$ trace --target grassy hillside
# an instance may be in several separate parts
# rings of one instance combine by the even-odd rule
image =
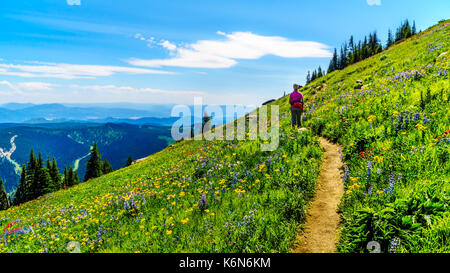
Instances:
[[[291,128],[287,96],[271,104],[281,105],[280,147],[274,152],[260,152],[260,141],[183,141],[152,156],[140,163],[64,191],[60,191],[0,213],[0,225],[3,231],[3,239],[0,243],[0,252],[64,252],[69,241],[79,241],[83,252],[288,252],[305,215],[306,205],[313,194],[320,165],[322,152],[317,141],[317,136],[322,135],[343,145],[342,157],[346,164],[344,180],[346,191],[340,207],[343,219],[338,249],[343,252],[364,252],[369,241],[379,241],[383,251],[416,252],[449,252],[449,149],[446,133],[450,128],[448,109],[449,85],[449,65],[450,33],[450,22],[447,21],[365,61],[328,75],[313,82],[302,91],[311,102],[307,107],[306,124],[312,132],[300,134]],[[356,80],[363,80],[364,87],[357,86]]]
[[[450,21],[446,21],[378,55],[341,71],[334,72],[311,84],[309,90],[325,87],[323,91],[315,97],[308,111],[308,125],[315,133],[326,137],[343,145],[342,155],[346,165],[344,179],[346,191],[340,205],[343,221],[338,249],[343,252],[364,252],[369,241],[379,241],[382,252],[450,252],[450,224],[449,201],[450,179],[449,144],[450,116],[448,99],[450,95]],[[363,85],[360,89],[356,80],[363,80]]]
[[[0,225],[3,229],[4,240],[0,241],[0,250],[4,252],[65,252],[68,241],[75,240],[81,242],[82,252],[185,252],[272,252],[287,251],[305,215],[305,204],[313,193],[322,151],[317,143],[310,134],[301,134],[289,130],[289,120],[286,115],[282,122],[281,146],[274,152],[260,152],[259,142],[247,141],[212,142],[202,141],[183,141],[170,148],[153,155],[143,162],[66,190],[47,195],[42,198],[0,213]],[[201,198],[208,204],[201,205]]]

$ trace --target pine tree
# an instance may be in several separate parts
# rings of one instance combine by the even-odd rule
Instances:
[[[319,78],[323,76],[323,73],[321,67],[319,66],[317,74],[318,79]]]
[[[67,167],[64,168],[64,172],[62,186],[64,188],[69,186],[68,183],[68,172]]]
[[[412,35],[415,35],[416,33],[416,24],[414,20],[413,22],[412,31]]]
[[[347,64],[346,51],[344,46],[342,46],[341,49],[340,55],[339,57],[338,66],[340,70],[345,68],[346,66],[347,68]]]
[[[67,187],[70,187],[74,185],[73,182],[74,182],[73,179],[73,168],[74,167],[70,166],[68,171],[67,180]]]
[[[18,186],[14,195],[14,200],[13,198],[14,204],[15,205],[17,205],[22,203],[25,202],[27,196],[27,192],[26,191],[28,187],[27,186],[27,173],[25,163],[23,166],[22,164],[21,174],[21,178]]]
[[[3,182],[4,181],[0,179],[0,211],[8,209],[10,206],[8,196],[5,189]]]
[[[350,38],[349,43],[349,47],[352,52],[354,49],[354,39],[353,34]]]
[[[90,157],[86,166],[86,171],[84,179],[84,181],[88,181],[90,179],[96,178],[101,176],[102,174],[102,164],[100,158],[101,157],[98,151],[97,145],[95,142],[91,150]]]
[[[37,194],[38,197],[45,194],[49,193],[55,190],[49,172],[48,168],[44,167],[44,165],[42,157],[40,152],[39,151],[37,170],[35,179],[36,179]]]
[[[315,81],[313,80],[317,79],[317,71],[315,70],[312,72],[311,81]]]
[[[39,196],[39,190],[37,178],[38,164],[36,158],[35,158],[33,150],[31,150],[28,163],[27,162],[27,167],[26,178],[25,178],[27,189],[25,190],[25,194],[23,202],[25,202],[34,199]]]
[[[133,162],[133,159],[131,155],[130,154],[126,162],[125,167],[131,166]]]
[[[386,46],[386,48],[388,48],[394,44],[394,42],[391,29],[389,29],[388,34],[388,38]]]
[[[311,81],[311,74],[309,70],[306,77],[306,84],[309,84]]]
[[[47,162],[50,176],[52,180],[52,183],[54,187],[54,190],[57,190],[61,188],[62,187],[61,182],[61,175],[59,172],[55,158],[53,158],[52,162]]]
[[[366,59],[369,55],[368,48],[368,43],[367,38],[366,36],[362,45],[362,53],[361,60],[362,60]]]
[[[336,70],[337,70],[338,57],[337,53],[337,49],[335,47],[334,51],[333,56],[330,62],[329,68],[328,69],[328,73],[332,72]]]
[[[77,171],[75,170],[73,170],[73,184],[76,185],[80,183]]]
[[[102,163],[102,174],[106,174],[110,173],[114,171],[112,166],[109,161],[105,159]]]
[[[211,121],[212,117],[208,115],[206,111],[205,111],[202,118],[202,130],[203,132],[207,132],[211,130],[211,124],[208,122]]]

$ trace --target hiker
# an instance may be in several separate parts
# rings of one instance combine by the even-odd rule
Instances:
[[[300,127],[301,125],[301,116],[303,112],[303,95],[298,91],[302,86],[297,85],[299,84],[294,84],[293,87],[294,91],[290,94],[289,102],[291,106],[292,127]]]

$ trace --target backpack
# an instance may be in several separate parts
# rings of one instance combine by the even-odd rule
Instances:
[[[294,101],[292,107],[293,105],[293,108],[303,109],[303,103],[299,100],[295,100],[297,101]]]

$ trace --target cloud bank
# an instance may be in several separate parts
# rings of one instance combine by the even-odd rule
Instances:
[[[376,5],[376,6],[380,6],[381,4],[381,0],[366,0],[367,4],[371,6]]]
[[[80,6],[81,4],[81,0],[66,0],[67,4],[68,5],[73,6],[75,5]]]
[[[29,78],[33,77],[50,78],[71,79],[104,77],[113,75],[117,73],[134,74],[175,74],[171,72],[130,67],[114,66],[92,65],[83,65],[59,63],[53,63],[35,62],[32,64],[27,65],[7,64],[0,63],[0,75],[5,75],[23,77]]]
[[[128,60],[129,64],[137,66],[152,67],[160,67],[165,66],[195,68],[228,68],[237,64],[239,59],[258,59],[267,55],[272,55],[284,58],[303,58],[307,57],[328,58],[332,55],[327,46],[321,43],[306,41],[292,41],[283,37],[275,36],[262,36],[254,34],[250,32],[235,32],[228,34],[219,31],[216,33],[226,38],[221,40],[201,40],[182,47],[178,47],[168,41],[164,41],[160,44],[171,52],[172,58],[164,59],[132,59]]]

